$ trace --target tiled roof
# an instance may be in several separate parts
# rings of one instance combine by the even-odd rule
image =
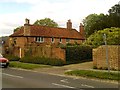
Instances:
[[[30,33],[31,31],[30,36],[37,36],[50,37],[63,38],[67,38],[80,39],[84,39],[84,37],[82,37],[82,35],[75,29],[69,30],[65,28],[57,28],[53,27],[55,28],[51,27],[43,26],[34,25],[30,25]],[[24,36],[24,27],[21,28],[17,31],[11,35],[9,36],[11,37]]]

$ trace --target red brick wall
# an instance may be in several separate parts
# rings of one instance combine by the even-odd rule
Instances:
[[[35,37],[16,37],[16,45],[22,47],[20,46],[24,47],[24,45],[31,43],[37,42],[35,41]],[[44,38],[44,42],[42,43],[49,44],[53,44],[58,45],[58,43],[60,43],[60,38],[54,38],[54,43],[52,43],[51,38]],[[82,43],[82,40],[80,40],[70,39],[70,42],[69,43],[75,44],[76,41],[79,45],[80,44]],[[61,44],[67,45],[65,44],[67,44],[66,39],[63,39],[62,37],[62,43]],[[41,44],[41,43],[40,42],[40,44]]]
[[[24,49],[25,51],[29,51],[31,48],[31,55],[34,56],[46,57],[53,58],[57,58],[62,60],[65,61],[65,50],[60,48],[58,48],[47,46],[31,46],[29,47],[25,47]]]
[[[104,68],[102,69],[107,68],[106,57],[106,48],[104,44],[103,46],[101,46],[93,50],[93,65],[97,67],[98,68]],[[108,58],[109,64],[111,69],[116,69],[116,70],[120,69],[120,58],[119,60],[120,52],[119,54],[120,50],[120,49],[117,48],[120,48],[120,46],[118,45],[109,45],[108,48]]]

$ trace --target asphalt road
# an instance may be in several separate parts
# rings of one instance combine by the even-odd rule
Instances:
[[[85,90],[87,88],[118,88],[118,84],[117,83],[103,82],[89,79],[77,78],[62,76],[47,74],[48,73],[37,72],[26,70],[15,69],[9,68],[7,68],[2,70],[2,88],[67,88],[64,90],[68,89],[68,90],[72,89],[81,90]]]

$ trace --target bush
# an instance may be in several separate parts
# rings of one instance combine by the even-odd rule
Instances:
[[[4,57],[8,59],[10,61],[19,61],[20,58],[18,56],[10,55],[5,55]]]
[[[64,65],[64,62],[60,59],[53,58],[39,57],[31,57],[27,56],[20,59],[21,62],[29,63],[40,64],[50,65],[55,66],[60,66]]]
[[[68,47],[64,48],[66,49],[66,60],[67,62],[71,61],[74,62],[81,61],[92,60],[92,47],[88,46],[84,46],[80,45],[82,46],[75,46],[77,47],[73,46],[75,47],[70,46],[72,47]]]
[[[103,30],[100,30],[96,32],[89,36],[91,37],[87,38],[87,40],[82,44],[87,45],[91,45],[95,48],[101,45],[105,45],[105,44],[104,40],[103,35],[106,34],[106,40],[108,45],[119,45],[120,43],[120,38],[119,40],[120,36],[119,34],[120,32],[120,28],[115,28],[111,27],[113,28],[107,28]]]

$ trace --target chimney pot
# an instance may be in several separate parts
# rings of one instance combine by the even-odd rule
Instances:
[[[80,34],[84,37],[85,37],[84,26],[81,22],[79,28],[79,30]]]
[[[72,28],[72,23],[70,19],[69,19],[67,23],[67,29],[71,30]]]
[[[29,24],[30,20],[26,18],[25,20],[25,24]]]

